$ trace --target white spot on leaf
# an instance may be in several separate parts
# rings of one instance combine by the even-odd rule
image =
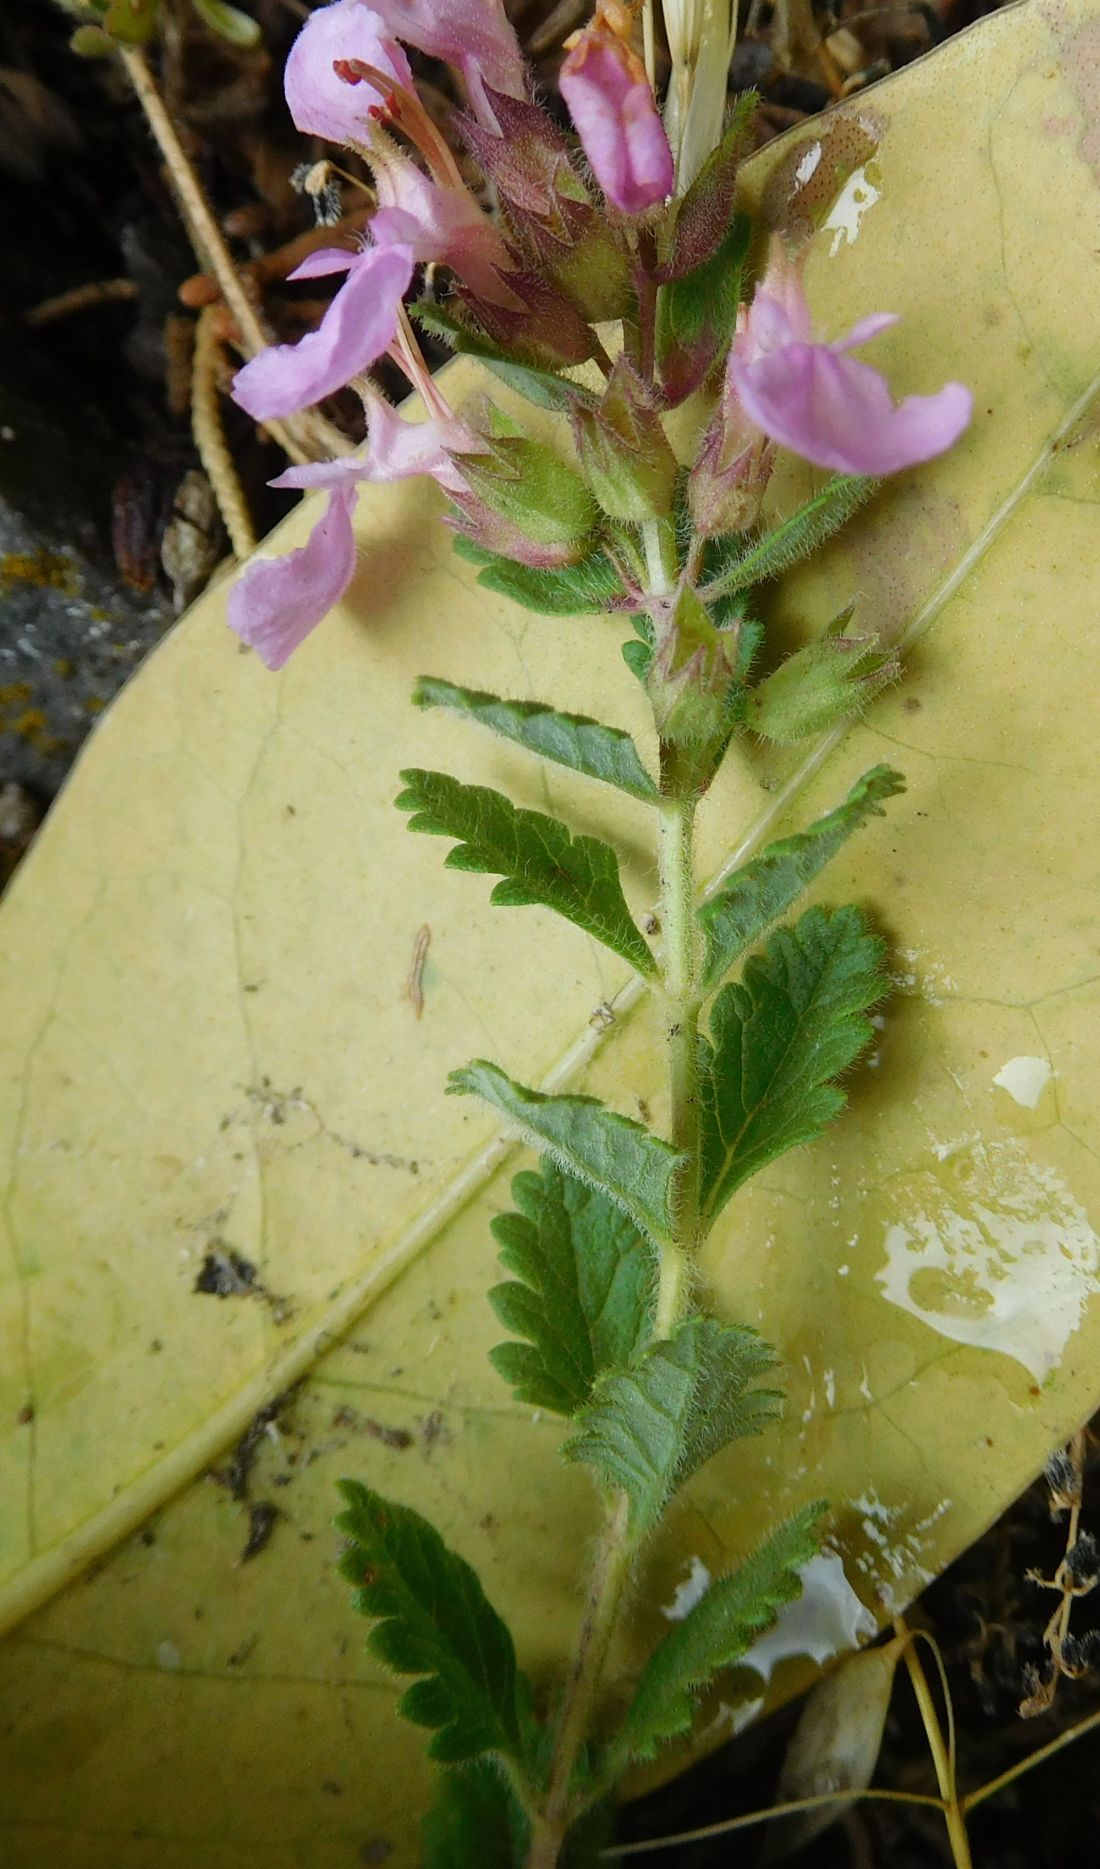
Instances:
[[[703,1597],[711,1582],[711,1575],[707,1567],[697,1555],[690,1559],[689,1571],[685,1579],[676,1589],[671,1604],[661,1607],[661,1613],[670,1621],[682,1621]]]
[[[829,257],[834,259],[844,243],[853,244],[858,236],[863,216],[881,197],[881,191],[868,180],[865,166],[861,166],[849,178],[824,223],[824,228],[834,234]]]
[[[1004,1089],[1020,1106],[1034,1110],[1038,1105],[1044,1090],[1054,1074],[1052,1066],[1045,1058],[1029,1056],[1018,1056],[1009,1060],[993,1078],[994,1084]]]
[[[907,1200],[903,1183],[895,1196],[905,1209],[885,1233],[886,1263],[875,1276],[885,1298],[954,1342],[1000,1351],[1018,1361],[1040,1382],[1059,1365],[1068,1340],[1079,1327],[1086,1302],[1099,1286],[1100,1242],[1084,1210],[1054,1169],[1036,1164],[1017,1143],[966,1144],[957,1153],[951,1144],[936,1150],[938,1158],[952,1160],[951,1178],[928,1173],[912,1176]]]

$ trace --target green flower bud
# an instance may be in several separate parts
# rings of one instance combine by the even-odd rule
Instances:
[[[460,456],[461,473],[474,493],[492,512],[497,513],[530,539],[547,546],[574,548],[579,558],[599,517],[596,503],[581,477],[546,446],[526,436],[507,435],[487,440],[484,453]]]
[[[694,590],[685,586],[666,620],[657,626],[655,646],[647,684],[662,745],[662,777],[666,790],[701,790],[709,783],[728,738],[733,722],[732,708],[739,632],[718,628]]]
[[[752,692],[749,702],[749,724],[761,736],[784,746],[823,732],[861,711],[884,688],[897,679],[901,669],[894,652],[881,646],[875,634],[843,634],[852,616],[851,607],[831,623],[821,640],[796,652]]]
[[[573,415],[575,441],[586,479],[604,511],[616,520],[637,524],[669,515],[674,502],[678,465],[657,413],[628,361],[618,358],[600,403],[594,408],[579,408]]]

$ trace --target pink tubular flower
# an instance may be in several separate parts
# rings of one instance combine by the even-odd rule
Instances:
[[[287,60],[284,75],[285,97],[297,129],[339,143],[368,142],[370,133],[370,111],[386,104],[377,87],[365,81],[352,87],[336,74],[335,64],[354,60],[370,65],[409,91],[414,85],[408,61],[396,39],[387,33],[384,19],[366,0],[336,0],[336,4],[323,6],[312,13],[295,40]]]
[[[414,261],[409,246],[386,243],[355,253],[326,248],[313,254],[289,277],[293,279],[315,277],[345,269],[348,276],[326,311],[319,328],[295,343],[270,346],[246,364],[233,380],[233,397],[254,419],[261,422],[290,415],[341,389],[375,362],[393,343],[401,301],[411,281]]]
[[[591,167],[607,200],[625,215],[641,215],[667,198],[675,185],[672,152],[643,66],[635,53],[598,17],[594,24],[576,36],[560,72],[560,86]]]
[[[938,456],[953,445],[970,422],[973,396],[962,384],[950,382],[932,396],[909,396],[895,405],[884,376],[846,354],[899,321],[895,314],[873,314],[859,321],[846,336],[832,343],[815,342],[800,274],[776,241],[764,279],[758,285],[751,306],[742,309],[727,368],[727,383],[747,417],[767,436],[817,465],[844,473],[877,477],[896,472]]]
[[[466,187],[441,184],[428,178],[410,160],[390,154],[373,157],[379,206],[370,224],[373,239],[407,246],[415,260],[432,260],[449,268],[480,298],[515,308],[519,302],[500,276],[514,264],[501,233]]]
[[[378,394],[369,400],[369,441],[365,449],[337,460],[291,467],[270,484],[279,487],[326,487],[331,498],[305,546],[281,557],[253,556],[242,572],[229,595],[229,625],[271,670],[278,670],[343,596],[355,573],[356,555],[352,519],[359,484],[428,475],[452,495],[464,490],[465,483],[450,453],[477,447],[476,437],[457,419],[441,416],[416,424],[406,421]]]
[[[375,0],[376,8],[392,35],[459,69],[476,115],[489,129],[497,126],[484,87],[521,99],[526,91],[524,66],[516,36],[507,19],[502,0]],[[337,0],[341,6],[349,0]]]

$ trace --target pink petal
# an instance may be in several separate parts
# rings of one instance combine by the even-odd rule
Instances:
[[[450,267],[479,298],[515,306],[516,300],[499,275],[512,265],[508,249],[499,230],[465,189],[443,186],[429,178],[410,160],[388,155],[374,165],[379,205],[371,224],[373,238],[380,242],[398,242],[409,247],[416,260],[434,261]]]
[[[606,198],[625,215],[640,215],[670,196],[674,183],[674,167],[670,146],[643,68],[634,53],[605,28],[598,25],[583,32],[561,67],[560,86],[591,167]]]
[[[364,0],[337,0],[313,12],[300,32],[287,59],[284,76],[285,97],[297,129],[339,143],[368,141],[370,133],[370,108],[385,102],[376,88],[366,80],[352,86],[336,76],[334,63],[352,58],[380,69],[408,90],[414,85],[406,56],[389,31],[382,16]]]
[[[466,483],[451,458],[451,452],[473,451],[479,444],[463,423],[432,418],[416,423],[403,419],[395,408],[380,396],[371,396],[369,404],[369,441],[367,447],[338,460],[292,466],[268,484],[280,488],[345,487],[364,482],[388,482],[427,474],[448,492],[464,491]]]
[[[228,621],[235,633],[258,654],[265,667],[277,671],[344,594],[355,572],[356,552],[351,517],[356,495],[352,487],[335,492],[305,545],[282,557],[267,558],[260,554],[251,558],[228,595]]]
[[[233,381],[233,397],[257,422],[284,417],[319,401],[348,384],[386,351],[394,337],[399,306],[412,277],[413,256],[408,246],[386,245],[372,247],[356,257],[346,280],[329,306],[319,328],[296,343],[272,346],[246,364]]]
[[[797,343],[746,364],[732,357],[729,374],[744,411],[768,436],[814,463],[840,472],[876,476],[900,471],[944,452],[958,439],[971,418],[972,396],[962,384],[950,383],[932,397],[911,396],[895,406],[885,379],[877,371],[825,345]]]
[[[319,248],[310,254],[292,271],[287,275],[288,280],[295,281],[331,275],[351,270],[360,256],[359,250],[328,248]]]
[[[845,352],[858,347],[870,341],[882,332],[900,323],[900,315],[896,314],[879,313],[866,316],[855,324],[845,337],[833,341],[831,348],[839,352]]]
[[[458,68],[464,78],[475,113],[488,128],[497,128],[484,86],[521,99],[525,93],[525,69],[516,36],[506,17],[503,0],[376,0],[376,9],[390,32],[407,43]]]

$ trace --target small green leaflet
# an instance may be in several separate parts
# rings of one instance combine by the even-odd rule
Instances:
[[[442,706],[467,717],[555,763],[610,784],[627,793],[650,802],[659,798],[658,789],[643,765],[630,734],[583,716],[563,714],[542,703],[505,700],[492,694],[467,689],[437,678],[421,677],[413,694],[414,704],[424,707]]]
[[[260,42],[261,32],[257,21],[240,9],[221,0],[190,0],[194,10],[212,30],[234,45],[247,48],[255,46]]]
[[[504,879],[493,888],[491,902],[503,906],[540,905],[554,910],[625,958],[644,978],[653,978],[657,971],[653,956],[631,916],[623,895],[614,849],[592,836],[571,834],[565,823],[541,813],[516,807],[506,797],[488,788],[464,784],[448,774],[407,768],[401,775],[405,788],[395,801],[398,808],[411,813],[410,830],[461,839],[445,860],[448,868],[498,874]]]
[[[872,1033],[866,1013],[883,994],[882,942],[870,933],[861,912],[851,907],[829,913],[813,907],[792,927],[775,931],[762,953],[746,961],[743,982],[726,985],[715,1001],[711,1018],[712,1042],[702,1072],[702,1207],[708,1225],[744,1181],[789,1148],[816,1138],[845,1104],[845,1096],[832,1082],[861,1051]]]
[[[565,1171],[609,1196],[648,1237],[659,1242],[669,1237],[672,1225],[670,1204],[673,1179],[685,1158],[638,1123],[606,1108],[596,1098],[580,1095],[548,1096],[518,1084],[492,1063],[479,1060],[451,1074],[449,1087],[454,1093],[478,1095],[508,1118],[534,1147],[547,1150]]]
[[[349,1507],[336,1522],[351,1544],[340,1563],[341,1573],[355,1585],[354,1607],[376,1622],[368,1637],[369,1652],[397,1673],[422,1676],[403,1695],[398,1710],[413,1723],[434,1729],[429,1755],[450,1764],[493,1751],[519,1761],[524,1757],[529,1685],[517,1669],[511,1633],[486,1598],[471,1566],[448,1549],[435,1529],[414,1510],[385,1499],[361,1483],[344,1480],[339,1487]]]
[[[867,771],[851,789],[845,802],[804,831],[775,842],[736,872],[722,890],[697,911],[706,939],[703,992],[709,994],[743,952],[758,941],[770,924],[782,915],[830,861],[851,834],[873,816],[884,815],[884,801],[906,790],[903,776],[884,764]]]
[[[773,1624],[779,1607],[801,1595],[800,1569],[816,1554],[819,1544],[815,1529],[825,1507],[818,1502],[803,1509],[768,1538],[764,1544],[737,1569],[712,1583],[700,1601],[662,1640],[643,1669],[623,1725],[612,1742],[604,1765],[609,1777],[618,1778],[630,1762],[651,1760],[663,1744],[691,1730],[695,1695],[708,1686],[717,1674],[743,1658],[756,1638]]]
[[[518,1278],[490,1289],[489,1300],[502,1325],[528,1341],[503,1343],[490,1351],[490,1360],[520,1401],[569,1416],[588,1401],[594,1381],[604,1371],[630,1362],[651,1336],[654,1280],[653,1256],[632,1222],[603,1194],[560,1170],[550,1158],[543,1158],[539,1173],[523,1172],[512,1180],[512,1196],[519,1211],[498,1216],[491,1224],[504,1267]]]
[[[707,603],[776,576],[809,555],[835,533],[875,491],[879,483],[874,478],[838,475],[833,477],[820,492],[744,551],[742,534],[716,542],[714,556],[708,559],[707,571],[713,578],[700,593]]]
[[[577,564],[553,569],[536,569],[512,561],[458,534],[452,539],[455,553],[480,566],[478,583],[539,614],[569,616],[621,608],[627,596],[617,571],[601,549]]]
[[[774,1352],[756,1333],[696,1314],[685,1321],[670,1338],[649,1348],[628,1368],[612,1372],[596,1383],[590,1403],[576,1415],[579,1432],[563,1449],[565,1457],[592,1466],[608,1489],[626,1491],[630,1504],[630,1528],[637,1540],[654,1528],[671,1493],[729,1440],[757,1432],[777,1414],[778,1396],[749,1388],[750,1381],[774,1366]]]

